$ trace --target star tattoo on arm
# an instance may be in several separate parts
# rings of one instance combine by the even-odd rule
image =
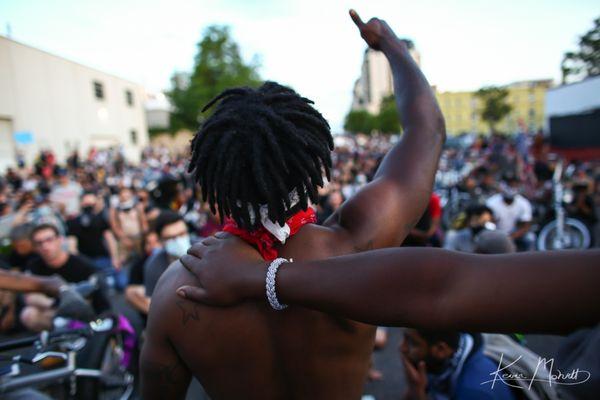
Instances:
[[[182,325],[185,326],[189,320],[193,320],[198,321],[199,319],[198,312],[198,308],[197,310],[198,305],[184,300],[180,300],[176,302],[178,307],[182,312]]]

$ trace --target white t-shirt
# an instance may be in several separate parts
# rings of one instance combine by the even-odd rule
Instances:
[[[506,204],[503,199],[502,194],[495,194],[487,200],[486,205],[492,210],[496,220],[498,230],[509,234],[515,231],[516,229],[517,222],[530,222],[532,219],[532,208],[530,203],[527,199],[520,195],[516,195],[512,204]]]

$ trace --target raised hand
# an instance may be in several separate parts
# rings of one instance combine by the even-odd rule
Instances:
[[[364,23],[356,11],[352,9],[349,12],[353,21],[359,29],[361,36],[370,47],[376,50],[381,50],[382,43],[387,40],[398,40],[395,34],[386,22],[377,18],[372,18],[366,23]]]
[[[427,375],[425,362],[421,360],[416,368],[403,353],[401,357],[403,364],[408,387],[404,397],[405,400],[417,400],[426,399]]]

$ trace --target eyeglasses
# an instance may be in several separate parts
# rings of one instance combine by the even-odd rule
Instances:
[[[41,247],[44,243],[48,243],[52,242],[57,239],[57,236],[55,235],[39,240],[34,240],[33,242],[34,246],[39,247]]]

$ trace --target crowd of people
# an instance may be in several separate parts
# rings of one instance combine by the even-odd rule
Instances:
[[[187,171],[188,152],[172,153],[163,148],[147,148],[136,165],[128,162],[118,148],[92,151],[84,157],[75,152],[63,163],[58,163],[51,150],[42,152],[34,164],[9,169],[0,179],[0,266],[46,277],[57,274],[68,282],[79,282],[100,271],[106,275],[109,291],[122,293],[130,306],[140,314],[143,327],[157,281],[170,264],[184,254],[193,242],[221,230],[222,221],[203,204],[200,191]],[[435,187],[427,209],[404,242],[405,246],[430,246],[475,253],[502,253],[536,249],[536,233],[553,218],[553,173],[561,158],[554,154],[540,135],[519,134],[514,136],[462,137],[447,144],[441,159]],[[397,136],[336,135],[331,178],[320,191],[320,201],[315,205],[318,223],[325,221],[345,201],[371,180],[382,158],[397,140]],[[600,163],[572,160],[565,164],[563,182],[572,198],[565,205],[567,215],[579,220],[588,228],[592,241],[597,237],[597,209],[600,204]],[[1,296],[0,333],[4,335],[50,329],[55,315],[55,301],[40,293],[22,295],[3,292]],[[423,346],[428,351],[438,351],[440,342],[446,343],[444,350],[430,359],[456,360],[453,367],[482,339],[478,336],[441,336],[435,333],[408,330],[402,350],[404,357],[414,357],[414,347]],[[106,293],[98,293],[92,300],[95,311],[99,314],[113,306]],[[441,388],[445,379],[458,380],[458,376],[445,370],[446,362],[426,366],[428,371],[439,371]],[[420,363],[405,363],[409,384],[418,387],[423,370],[409,367]],[[377,334],[377,346],[385,346],[386,334],[382,328]],[[369,377],[381,380],[381,374],[373,368]],[[463,367],[478,369],[473,361]]]
[[[564,198],[566,215],[582,222],[586,227],[591,237],[591,246],[596,246],[597,210],[600,203],[600,163],[596,161],[565,160],[552,150],[541,134],[531,135],[522,133],[514,136],[499,135],[480,137],[464,136],[454,140],[450,140],[441,157],[435,188],[426,212],[411,232],[404,245],[442,247],[453,250],[473,252],[475,248],[475,236],[482,230],[497,230],[496,238],[505,237],[505,248],[523,251],[536,249],[535,238],[542,227],[555,218],[553,206],[553,175],[558,163],[564,163],[562,183],[567,189]],[[332,181],[321,193],[321,201],[318,206],[319,221],[323,221],[362,185],[370,181],[378,163],[397,138],[393,136],[370,137],[358,135],[351,137],[336,137],[335,170]]]

